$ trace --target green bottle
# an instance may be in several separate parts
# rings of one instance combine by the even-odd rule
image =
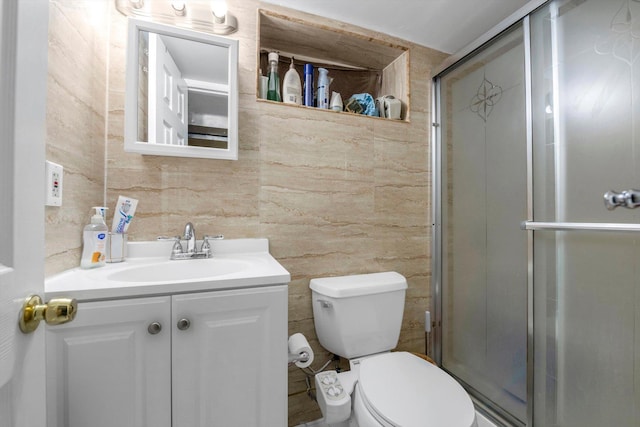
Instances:
[[[277,52],[272,52],[268,54],[269,65],[268,72],[268,84],[267,99],[273,101],[282,102],[279,77],[278,72],[278,60],[279,56]]]

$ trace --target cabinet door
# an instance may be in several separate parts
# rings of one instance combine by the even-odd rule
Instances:
[[[173,427],[279,427],[287,425],[287,286],[275,286],[271,287],[181,295],[173,297],[172,315],[173,319],[172,363],[173,387]],[[178,322],[185,319],[191,323],[185,330],[183,321],[179,330]]]
[[[47,329],[47,394],[49,427],[146,427],[150,426],[170,427],[171,416],[170,339],[170,297],[158,297],[112,301],[79,303],[78,315],[72,323]],[[149,333],[149,325],[154,322],[160,323],[162,329],[156,334]]]

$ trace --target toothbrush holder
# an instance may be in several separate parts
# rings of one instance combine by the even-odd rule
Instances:
[[[109,232],[107,241],[106,250],[106,263],[115,263],[124,261],[126,258],[126,250],[127,246],[128,234],[124,233],[115,233]]]

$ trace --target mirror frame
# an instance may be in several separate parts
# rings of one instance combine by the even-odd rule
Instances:
[[[207,33],[160,24],[152,22],[129,18],[129,25],[127,49],[125,108],[124,151],[150,155],[235,160],[238,160],[238,41]],[[220,148],[156,144],[138,140],[138,84],[139,76],[138,47],[140,31],[145,31],[228,48],[229,56],[228,136],[227,149]]]

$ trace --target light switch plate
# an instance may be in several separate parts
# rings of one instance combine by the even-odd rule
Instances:
[[[63,167],[60,165],[46,160],[45,173],[46,178],[45,189],[45,206],[62,206],[63,179]]]

